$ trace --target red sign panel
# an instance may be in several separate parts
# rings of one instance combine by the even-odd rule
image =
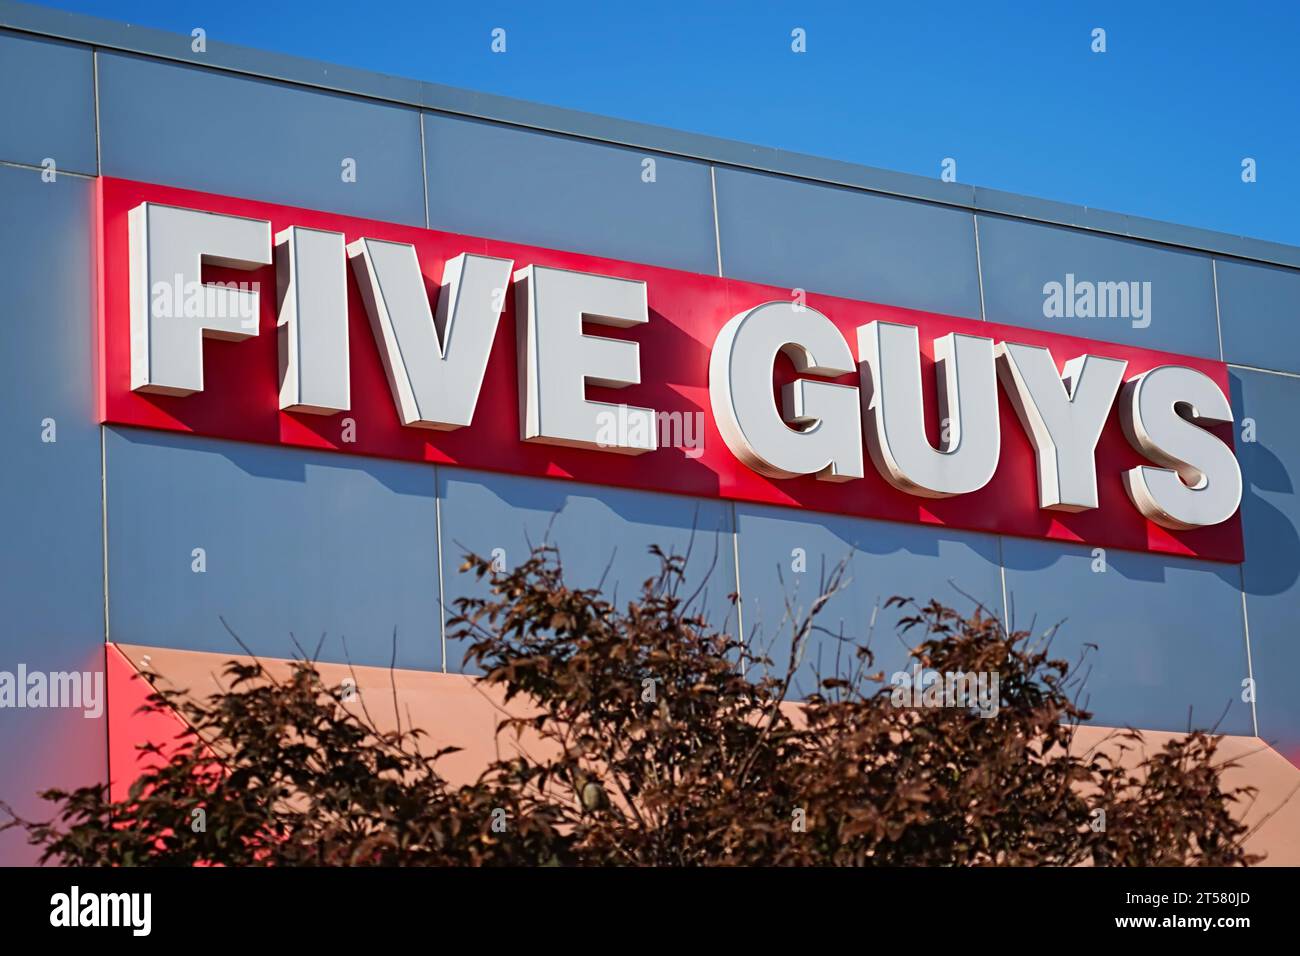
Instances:
[[[108,178],[100,180],[100,421],[236,440],[448,465],[971,530],[1239,562],[1244,555],[1239,513],[1216,525],[1178,532],[1156,524],[1139,513],[1122,484],[1123,471],[1151,463],[1132,447],[1121,429],[1117,401],[1096,448],[1098,508],[1072,513],[1039,509],[1034,450],[1006,394],[999,389],[1001,452],[994,478],[978,491],[949,498],[916,497],[889,484],[868,460],[864,478],[841,482],[767,477],[741,463],[721,437],[708,396],[710,355],[717,335],[733,316],[766,302],[791,300],[789,289],[296,208]],[[588,398],[701,417],[703,446],[696,450],[666,447],[637,456],[521,441],[515,295],[507,295],[471,425],[442,432],[402,425],[357,281],[347,275],[350,408],[334,416],[281,411],[274,264],[251,272],[203,267],[203,281],[257,282],[261,287],[259,332],[243,341],[203,341],[203,390],[186,396],[145,393],[131,388],[131,282],[128,213],[145,202],[271,221],[272,234],[291,226],[343,233],[347,241],[366,238],[413,244],[431,299],[436,299],[445,262],[464,253],[512,259],[516,268],[547,266],[646,282],[649,322],[629,328],[594,327],[592,333],[639,343],[641,384],[618,389],[587,385]],[[830,318],[857,354],[857,328],[876,319],[918,327],[930,442],[938,442],[933,340],[953,332],[1048,348],[1059,365],[1086,353],[1127,361],[1126,378],[1171,363],[1200,371],[1228,394],[1227,367],[1221,362],[809,293],[805,304]],[[775,386],[794,377],[794,368],[782,355],[775,371]],[[1231,425],[1210,429],[1231,446]],[[830,380],[858,386],[856,374]]]

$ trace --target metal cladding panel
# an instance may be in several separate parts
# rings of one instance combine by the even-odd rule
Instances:
[[[988,616],[1003,617],[998,544],[995,536],[827,515],[799,514],[783,509],[745,505],[736,509],[744,630],[752,653],[770,659],[772,674],[783,674],[791,656],[793,619],[801,619],[843,562],[844,584],[816,619],[822,630],[812,633],[800,655],[794,688],[797,698],[815,691],[820,679],[852,673],[860,664],[853,652],[853,642],[868,643],[874,656],[869,671],[881,671],[886,678],[910,667],[908,649],[915,637],[897,632],[897,619],[916,610],[884,607],[892,596],[924,603],[933,598],[968,613],[981,606]]]
[[[983,215],[978,217],[981,272],[987,320],[1195,356],[1220,358],[1212,266],[1210,256],[1084,231]],[[1061,287],[1059,304],[1050,283]]]
[[[1250,675],[1239,590],[1239,567],[1160,556],[1007,538],[1003,543],[1007,599],[1013,625],[1050,636],[1052,656],[1068,661],[1083,683],[1073,686],[1096,723],[1162,730],[1214,729],[1229,734],[1253,734],[1253,713],[1246,692]]]
[[[110,583],[109,632],[116,641],[239,654],[242,642],[255,653],[285,657],[306,654],[333,661],[436,669],[440,662],[436,506],[432,467],[125,429],[105,429],[105,478]]]
[[[708,165],[657,154],[463,118],[425,113],[423,117],[428,188],[428,224],[436,229],[636,261],[701,273],[716,273],[716,247]]]
[[[1242,443],[1239,451],[1245,486],[1242,510],[1248,560],[1242,567],[1247,618],[1256,685],[1259,734],[1300,766],[1300,702],[1295,675],[1300,672],[1300,485],[1300,434],[1295,425],[1296,410],[1300,408],[1300,378],[1233,368],[1233,404],[1238,417],[1249,424],[1252,441]]]
[[[102,174],[237,194],[413,224],[425,222],[419,114],[416,110],[199,68],[126,55],[99,54],[99,113]]]
[[[0,32],[0,161],[39,166],[57,175],[61,171],[93,175],[97,173],[95,103],[92,50],[87,47]]]
[[[723,275],[743,279],[795,289],[887,303],[906,308],[977,319],[981,317],[979,282],[973,216],[968,211],[762,174],[721,168],[716,171],[718,221]]]
[[[96,673],[103,680],[104,582],[100,482],[100,430],[94,419],[93,331],[94,325],[94,191],[92,182],[67,175],[45,183],[37,170],[0,167],[0,342],[0,437],[5,451],[0,473],[0,606],[4,613],[0,670],[8,675],[67,672],[89,675],[86,688],[92,693]],[[46,787],[87,785],[104,777],[104,715],[85,716],[86,708],[28,709],[6,706],[0,710],[0,799],[31,818],[48,811],[35,794]],[[0,862],[32,863],[35,855],[15,830],[0,834]]]
[[[462,469],[439,468],[443,594],[448,622],[459,612],[458,598],[486,596],[486,582],[459,570],[469,552],[499,562],[501,568],[511,568],[522,562],[536,545],[555,547],[567,586],[578,588],[604,587],[610,600],[619,606],[640,594],[645,581],[656,577],[662,567],[651,546],[685,559],[684,575],[677,592],[684,598],[695,597],[692,607],[718,631],[736,634],[736,613],[728,596],[736,590],[730,506],[725,503],[566,482],[470,472]],[[471,641],[456,639],[457,627],[447,624],[447,672],[474,672],[463,660]]]
[[[1235,260],[1218,259],[1216,263],[1216,279],[1225,362],[1300,375],[1300,270],[1269,266]]]

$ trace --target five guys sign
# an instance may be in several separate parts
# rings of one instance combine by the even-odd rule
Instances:
[[[1233,449],[1226,366],[1219,362],[819,295],[793,298],[787,289],[146,184],[100,179],[100,418],[104,422],[701,496],[1232,561],[1243,560],[1239,508],[1243,482]],[[702,446],[687,453],[658,445],[663,417],[703,422]]]

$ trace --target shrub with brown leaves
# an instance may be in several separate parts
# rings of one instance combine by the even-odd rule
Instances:
[[[622,608],[596,590],[567,587],[556,552],[543,546],[517,569],[497,574],[486,559],[470,555],[464,569],[487,581],[486,596],[460,600],[450,628],[471,645],[466,657],[527,714],[503,718],[498,735],[524,735],[544,743],[490,763],[475,783],[453,788],[436,771],[442,752],[423,753],[419,728],[380,731],[366,712],[349,711],[309,661],[295,663],[287,679],[276,679],[256,661],[228,664],[229,686],[200,701],[155,679],[148,708],[179,711],[189,726],[181,739],[148,747],[158,762],[116,803],[102,785],[43,794],[59,808],[50,822],[10,819],[43,849],[43,861],[88,865],[1239,865],[1256,861],[1241,848],[1248,830],[1230,812],[1252,789],[1224,790],[1214,735],[1195,731],[1145,756],[1138,731],[1125,731],[1087,752],[1072,744],[1077,724],[1088,717],[1067,692],[1068,664],[994,618],[896,599],[917,667],[942,675],[995,676],[993,702],[963,696],[942,706],[919,706],[873,670],[869,647],[857,646],[848,668],[823,680],[814,696],[796,705],[787,700],[798,659],[828,598],[845,583],[836,571],[808,612],[791,620],[791,655],[780,669],[696,615],[682,590],[684,560],[659,554],[662,569]]]

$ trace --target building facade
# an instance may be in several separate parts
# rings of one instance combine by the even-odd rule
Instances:
[[[456,571],[466,550],[514,563],[543,539],[558,546],[571,582],[634,591],[656,566],[651,544],[685,553],[709,615],[780,657],[785,594],[810,601],[824,569],[848,559],[853,585],[830,603],[825,623],[850,635],[874,628],[887,672],[904,659],[883,600],[901,594],[967,608],[975,601],[1017,626],[1053,632],[1060,657],[1087,659],[1086,702],[1097,724],[1176,732],[1193,725],[1263,742],[1300,764],[1300,579],[1300,427],[1300,249],[835,162],[210,43],[198,54],[188,38],[7,2],[0,3],[0,251],[5,466],[0,471],[0,604],[6,611],[0,673],[104,675],[107,645],[235,656],[231,629],[258,655],[283,659],[321,639],[321,660],[461,674],[463,654],[445,622],[472,585]],[[601,274],[628,262],[651,273],[649,323],[661,323],[655,288],[696,289],[711,302],[754,284],[753,307],[777,291],[829,314],[842,302],[879,304],[894,321],[934,315],[968,335],[976,322],[1035,335],[1078,337],[1127,356],[1170,354],[1220,376],[1233,421],[1225,430],[1243,477],[1240,512],[1219,536],[1183,546],[1154,526],[1139,542],[1101,525],[1077,533],[1069,518],[1028,528],[1007,517],[992,494],[950,516],[939,503],[909,515],[720,480],[671,449],[606,467],[601,450],[566,450],[544,463],[498,461],[484,451],[442,455],[440,431],[409,455],[303,434],[242,432],[240,398],[218,416],[184,417],[181,396],[137,407],[132,385],[114,390],[131,352],[111,290],[125,273],[126,213],[111,223],[106,208],[129,199],[215,210],[348,234],[350,223],[388,224],[394,236],[481,237],[488,257],[509,248],[516,269],[538,260]],[[86,690],[87,707],[8,704],[0,709],[0,798],[28,816],[42,813],[35,791],[121,776],[110,764],[109,711]],[[256,344],[203,343],[209,364],[240,352],[275,381],[276,317],[270,301]],[[1120,311],[1076,307],[1085,284],[1130,290]],[[237,395],[247,379],[232,365],[208,366],[212,394]],[[487,412],[514,433],[513,391],[503,400],[489,366]],[[806,693],[834,650],[829,643],[808,648],[797,684]],[[0,863],[28,863],[33,854],[13,832],[0,836]],[[705,370],[709,337],[666,348]],[[354,401],[361,360],[380,368],[374,342],[359,343],[353,327]],[[688,406],[713,416],[708,397],[683,391]],[[642,372],[649,381],[659,354],[642,344]],[[427,282],[436,290],[442,262],[421,260]],[[707,455],[730,455],[709,426]],[[1120,496],[1118,474],[1105,474],[1103,495]],[[508,303],[502,324],[523,321]],[[274,403],[249,415],[281,415]]]

